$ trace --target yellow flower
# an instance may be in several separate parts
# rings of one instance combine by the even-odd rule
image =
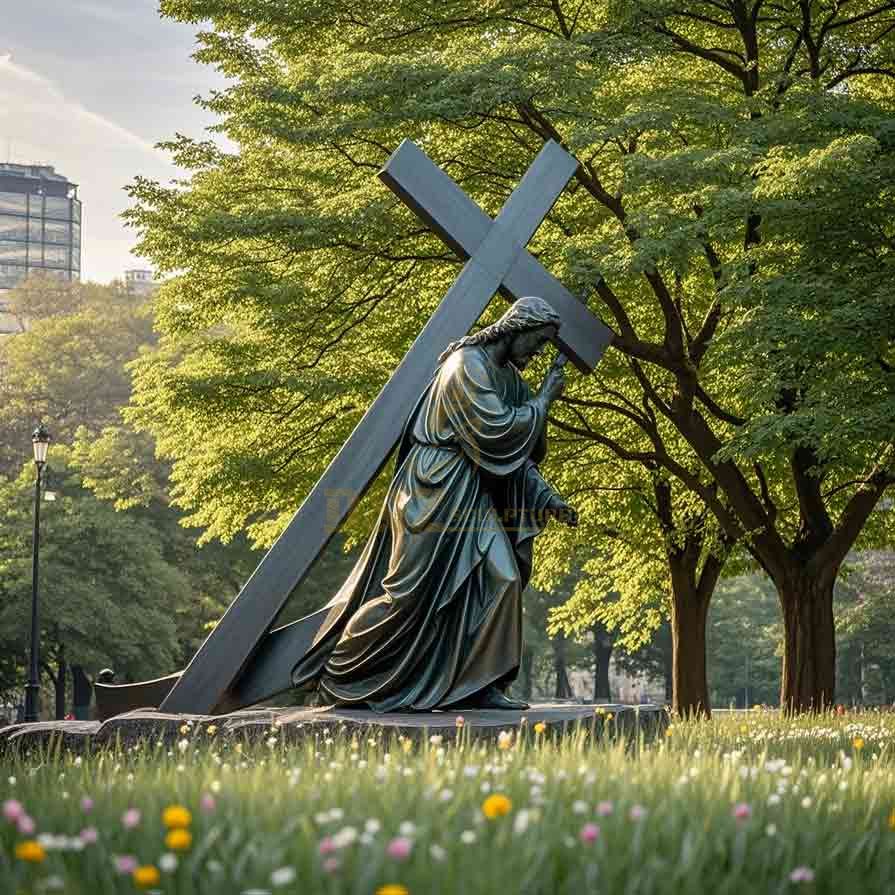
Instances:
[[[185,735],[189,734],[191,729],[188,724],[183,724],[179,729],[180,735]]]
[[[606,714],[606,716],[607,720],[611,720],[614,718],[614,714],[610,712]]]
[[[192,816],[190,811],[182,805],[174,804],[166,808],[163,813],[162,818],[164,826],[169,830],[189,827],[192,821]]]
[[[192,835],[188,830],[181,828],[171,830],[166,836],[165,841],[166,847],[172,851],[186,851],[191,847],[192,841]]]
[[[234,751],[238,754],[242,754],[243,748],[243,747],[242,743],[237,743],[234,747]]]
[[[601,715],[607,714],[606,713],[605,709],[601,707],[597,707],[596,709],[595,707],[595,713]]]
[[[405,753],[409,753],[412,749],[413,743],[411,739],[409,737],[401,739],[401,745],[402,749]]]
[[[865,742],[862,737],[855,737],[853,741],[853,746],[856,751],[860,752],[864,748]]]
[[[509,731],[501,731],[498,736],[498,747],[503,750],[511,749],[513,742],[513,734]]]
[[[15,854],[18,859],[31,863],[41,863],[46,857],[46,853],[43,847],[36,840],[26,840],[16,844],[15,849]]]
[[[392,883],[381,886],[376,889],[375,895],[409,895],[409,889],[401,884],[396,884]]]
[[[147,888],[157,885],[160,880],[160,874],[157,868],[152,865],[143,865],[133,869],[132,876],[135,884],[141,888]]]
[[[482,811],[486,818],[492,820],[505,815],[511,811],[512,807],[512,802],[508,797],[502,794],[496,793],[487,797],[482,804]]]
[[[673,725],[669,725],[666,730],[665,735],[666,737],[670,737],[673,735],[674,727]]]
[[[217,731],[218,727],[213,723],[206,728],[206,732],[209,736],[213,736]]]
[[[546,730],[546,725],[544,722],[540,721],[534,725],[533,729],[536,734],[543,734]]]
[[[744,723],[740,727],[740,732],[744,734],[748,733],[749,729],[748,725]]]
[[[895,831],[895,809],[893,809],[890,814],[888,818],[888,825],[891,831]]]

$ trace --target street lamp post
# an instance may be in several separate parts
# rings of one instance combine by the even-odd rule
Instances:
[[[39,714],[39,628],[38,605],[38,576],[40,520],[40,494],[42,474],[46,461],[50,439],[49,433],[41,423],[32,435],[33,452],[36,470],[32,571],[31,641],[30,650],[30,670],[29,679],[26,689],[25,712],[24,722],[37,722]]]

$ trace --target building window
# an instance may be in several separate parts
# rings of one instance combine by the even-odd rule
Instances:
[[[56,243],[69,244],[71,240],[71,225],[66,222],[46,220],[45,224],[44,233],[44,241],[51,243]]]
[[[81,202],[76,199],[71,202],[72,219],[76,222],[81,222]]]
[[[6,213],[27,214],[27,196],[24,194],[5,192],[0,192],[0,213]]]
[[[81,240],[81,226],[76,223],[71,224],[72,230],[72,241],[75,246],[80,246]]]
[[[17,285],[25,276],[25,268],[9,264],[0,263],[0,288],[10,289]]]
[[[49,218],[68,220],[71,218],[71,202],[66,198],[45,196],[44,217]]]
[[[29,238],[31,242],[43,242],[43,220],[40,218],[31,217],[28,222],[29,224]]]
[[[44,247],[44,262],[47,266],[56,267],[70,267],[69,256],[69,250],[67,247],[45,244]]]
[[[26,264],[26,248],[25,244],[18,242],[0,241],[0,263],[17,263]]]
[[[0,240],[24,240],[27,236],[27,223],[25,219],[8,215],[0,215]]]

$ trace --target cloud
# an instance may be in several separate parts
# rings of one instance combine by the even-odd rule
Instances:
[[[140,136],[76,102],[67,98],[64,93],[55,83],[36,72],[13,61],[11,54],[0,55],[0,115],[4,110],[4,105],[11,106],[15,103],[22,103],[32,113],[29,117],[34,120],[39,112],[43,113],[42,117],[54,119],[59,125],[66,124],[70,127],[74,120],[104,131],[108,137],[125,142],[153,155],[160,154],[153,144]],[[10,78],[30,87],[30,93],[25,95],[4,90],[4,78]]]

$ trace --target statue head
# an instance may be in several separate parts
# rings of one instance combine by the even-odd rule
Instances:
[[[522,369],[542,348],[546,343],[555,337],[560,325],[560,318],[556,311],[542,298],[535,296],[527,296],[516,300],[495,323],[450,344],[438,361],[443,361],[454,351],[460,348],[475,345],[484,345],[507,339],[509,358],[517,368]]]

